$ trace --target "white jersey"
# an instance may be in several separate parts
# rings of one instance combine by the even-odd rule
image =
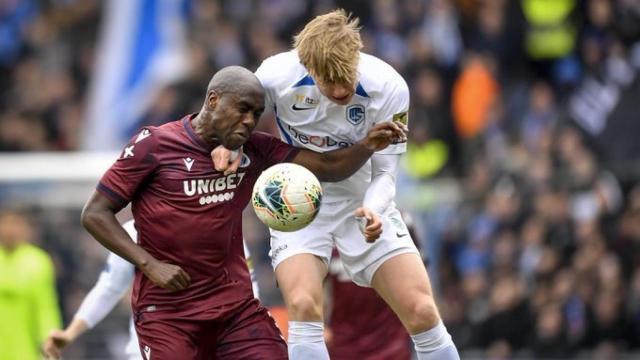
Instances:
[[[108,257],[104,268],[100,275],[98,280],[83,301],[75,315],[75,318],[81,319],[87,324],[88,328],[92,328],[102,320],[117,304],[130,287],[133,281],[135,270],[134,265],[114,253],[110,253]],[[132,317],[129,326],[130,339],[125,349],[125,353],[130,360],[135,359],[142,359],[139,348],[138,340]],[[249,251],[245,243],[243,242],[245,254],[249,267],[253,288],[254,296],[258,298],[258,287],[254,272],[251,263]],[[137,232],[135,229],[133,219],[122,225],[132,239],[137,242]]]
[[[83,320],[89,328],[92,328],[102,320],[117,304],[130,287],[133,281],[135,268],[132,264],[115,254],[111,252],[108,257],[104,268],[100,275],[98,280],[94,286],[87,295],[75,315],[75,317]],[[125,354],[131,359],[141,359],[137,338],[132,319],[130,319],[129,330],[130,338],[125,349]],[[132,239],[137,242],[137,233],[135,229],[133,221],[127,221],[123,226]]]
[[[349,104],[343,106],[334,103],[321,94],[314,81],[300,62],[296,51],[293,50],[267,58],[256,71],[256,75],[260,80],[266,91],[266,107],[274,109],[278,128],[282,140],[294,146],[307,148],[317,152],[323,152],[350,146],[365,137],[369,129],[379,122],[397,120],[406,124],[408,119],[409,91],[406,82],[392,67],[376,57],[361,52],[358,68],[359,80],[355,93]],[[340,182],[323,183],[323,203],[352,199],[362,199],[371,181],[371,166],[369,161],[350,178]],[[379,154],[400,154],[406,152],[406,142],[388,146]]]

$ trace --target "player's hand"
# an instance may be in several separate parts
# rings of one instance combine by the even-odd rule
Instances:
[[[73,341],[71,335],[64,331],[59,329],[55,329],[57,330],[52,330],[46,339],[43,346],[43,352],[46,359],[60,359],[62,349]]]
[[[369,130],[366,137],[363,141],[365,147],[371,151],[379,151],[394,143],[401,143],[407,141],[407,129],[404,124],[397,122],[384,122],[377,124]]]
[[[361,231],[365,237],[366,241],[370,243],[376,241],[380,236],[383,230],[382,227],[382,223],[379,217],[376,213],[369,209],[364,207],[359,207],[354,214],[359,225]]]
[[[153,260],[146,265],[144,269],[140,270],[156,285],[171,291],[178,291],[187,288],[190,284],[191,280],[189,275],[179,266],[161,262],[156,260]]]
[[[243,152],[242,147],[235,151],[230,150],[226,149],[223,145],[220,145],[211,152],[211,157],[214,164],[215,170],[224,172],[224,176],[236,172],[240,164],[242,157]]]

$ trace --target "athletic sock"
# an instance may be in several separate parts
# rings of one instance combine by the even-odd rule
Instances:
[[[414,343],[416,353],[419,360],[459,360],[460,358],[457,350],[448,331],[441,321],[436,326],[428,330],[411,336]]]
[[[324,339],[324,326],[323,322],[288,321],[288,351],[290,360],[329,360],[328,351]]]

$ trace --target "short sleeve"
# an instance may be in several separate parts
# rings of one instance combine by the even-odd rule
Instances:
[[[140,132],[133,137],[123,150],[120,156],[102,177],[97,187],[98,191],[107,197],[116,204],[123,207],[130,202],[138,189],[143,182],[156,168],[158,163],[156,156],[158,145],[158,134],[154,132],[153,128],[143,128]]]
[[[385,98],[375,121],[378,123],[388,121],[398,121],[408,126],[408,113],[410,101],[409,89],[405,81],[401,77],[392,85],[388,86],[385,94]],[[380,154],[400,154],[406,152],[406,142],[402,143],[393,144],[382,150],[377,152]]]
[[[272,109],[274,105],[274,88],[273,79],[270,78],[273,72],[270,67],[271,58],[266,58],[261,64],[256,71],[255,74],[261,83],[265,91],[265,109]]]
[[[265,133],[258,132],[254,134],[254,141],[257,148],[262,153],[263,159],[264,169],[281,162],[288,162],[292,161],[300,150],[300,149],[290,145],[273,136]]]

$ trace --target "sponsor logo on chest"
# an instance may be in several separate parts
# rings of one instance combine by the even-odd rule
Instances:
[[[334,138],[328,135],[321,136],[313,135],[309,135],[302,132],[298,130],[290,125],[287,125],[287,128],[292,137],[299,141],[302,144],[310,144],[314,145],[318,147],[328,147],[326,148],[337,147],[344,148],[352,146],[353,144],[352,142],[342,141]]]
[[[295,99],[294,103],[291,108],[295,111],[299,111],[310,110],[316,108],[319,103],[318,99],[311,98],[301,94],[296,94],[294,95]]]
[[[240,184],[246,173],[244,172],[240,172],[235,174],[230,174],[225,176],[214,178],[191,179],[183,181],[183,192],[187,197],[198,196],[200,205],[204,205],[229,201],[233,199],[235,195],[235,190]]]

